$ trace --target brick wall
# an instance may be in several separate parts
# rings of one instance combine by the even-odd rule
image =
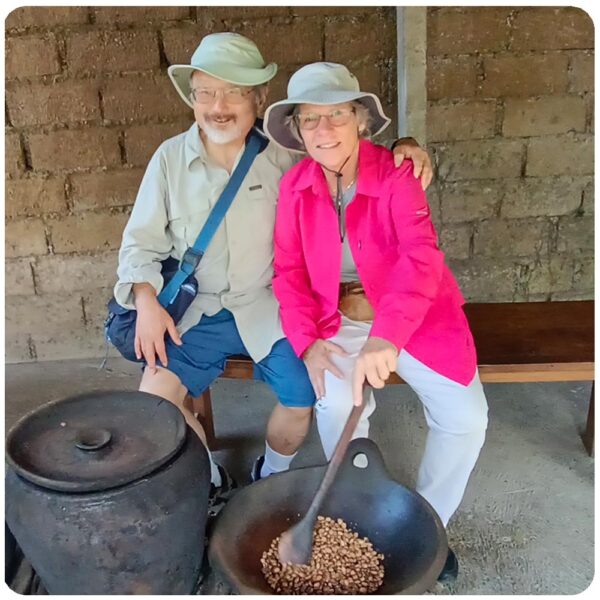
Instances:
[[[6,269],[6,358],[8,362],[97,357],[103,354],[102,322],[115,278],[116,254],[124,227],[147,161],[161,141],[188,128],[193,116],[172,87],[165,71],[170,64],[187,63],[203,34],[227,30],[240,32],[256,40],[266,60],[277,62],[281,68],[271,87],[271,101],[283,98],[289,74],[305,63],[320,60],[341,61],[355,72],[363,88],[379,94],[390,117],[396,115],[396,31],[395,8],[295,7],[67,7],[31,7],[14,10],[6,19]]]
[[[6,18],[6,359],[11,362],[102,356],[104,349],[100,326],[115,277],[117,248],[146,163],[159,142],[189,126],[192,114],[178,98],[165,73],[169,64],[188,61],[200,38],[208,32],[234,30],[256,39],[266,59],[279,63],[280,72],[272,84],[271,101],[283,97],[288,76],[302,64],[322,59],[344,62],[356,73],[364,89],[379,93],[389,116],[396,116],[395,8],[293,7],[139,7],[117,8],[81,7],[19,8]],[[436,181],[428,194],[443,247],[468,299],[488,301],[590,298],[593,292],[593,27],[585,12],[572,8],[493,7],[485,8],[429,8],[427,14],[427,113],[428,145],[436,164]]]
[[[428,108],[427,119],[428,143],[436,161],[437,179],[429,195],[442,245],[468,299],[487,301],[526,301],[593,298],[594,132],[593,106],[594,36],[592,20],[581,10],[572,8],[518,7],[491,7],[483,8],[428,8],[428,51],[427,66]]]

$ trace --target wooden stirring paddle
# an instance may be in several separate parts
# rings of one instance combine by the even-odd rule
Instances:
[[[347,448],[367,401],[371,390],[370,386],[364,386],[362,403],[358,406],[354,405],[345,425],[321,483],[304,517],[294,526],[282,533],[278,547],[278,556],[281,563],[308,564],[312,555],[313,533],[316,520],[323,501],[333,482],[346,453]]]

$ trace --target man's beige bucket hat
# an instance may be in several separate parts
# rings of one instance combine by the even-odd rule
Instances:
[[[192,73],[197,70],[232,84],[243,86],[255,86],[268,82],[277,74],[277,65],[273,63],[266,64],[259,50],[253,41],[237,33],[225,32],[210,34],[204,37],[193,54],[189,65],[171,65],[168,69],[168,74],[179,94],[186,104],[193,108],[193,104],[190,98],[190,78]]]

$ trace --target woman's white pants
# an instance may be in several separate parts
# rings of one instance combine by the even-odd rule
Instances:
[[[487,404],[482,385],[477,372],[469,385],[465,386],[451,380],[429,368],[402,349],[399,355],[396,372],[415,392],[422,403],[426,420],[429,428],[424,452],[418,473],[416,489],[436,510],[445,526],[458,507],[484,442],[487,425]],[[325,371],[325,395],[316,404],[316,416],[319,433],[326,457],[330,458],[352,408],[352,375],[356,359],[368,336],[371,323],[352,321],[342,316],[342,325],[337,335],[328,340],[341,346],[350,356],[346,357],[330,354],[331,358],[344,374],[344,379],[340,380],[329,372]],[[375,409],[375,400],[372,393],[352,438],[369,437],[369,418]]]

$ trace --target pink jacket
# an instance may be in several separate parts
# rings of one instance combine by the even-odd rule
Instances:
[[[391,341],[399,351],[404,348],[413,356],[437,372],[464,385],[470,383],[476,373],[476,354],[470,329],[462,308],[464,299],[437,245],[437,238],[430,216],[430,210],[419,180],[414,178],[410,161],[395,169],[392,152],[363,139],[359,148],[359,169],[356,195],[346,210],[346,233],[359,276],[375,314],[370,334]],[[274,238],[275,244],[273,290],[279,302],[283,329],[298,357],[316,340],[331,338],[339,331],[341,319],[338,307],[341,266],[341,246],[336,212],[321,168],[312,158],[306,158],[289,170],[281,179]]]

